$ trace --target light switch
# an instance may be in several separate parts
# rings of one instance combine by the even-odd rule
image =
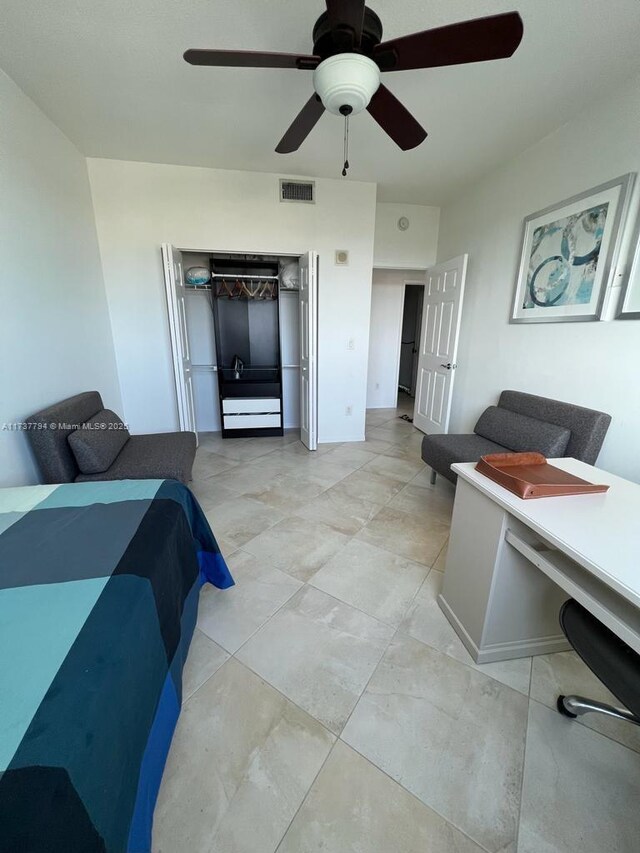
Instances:
[[[355,339],[351,337],[348,341],[347,345],[347,349],[350,350],[355,350]]]

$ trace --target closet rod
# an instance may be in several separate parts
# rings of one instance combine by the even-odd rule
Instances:
[[[276,281],[279,280],[279,276],[268,275],[264,276],[248,275],[239,275],[230,273],[222,274],[220,273],[216,274],[212,274],[212,278],[232,280],[254,280],[261,281],[272,280]]]

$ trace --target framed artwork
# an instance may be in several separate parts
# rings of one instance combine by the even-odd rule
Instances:
[[[515,323],[589,321],[600,318],[609,286],[613,277],[620,249],[620,242],[635,176],[631,173],[526,217],[524,221],[523,245],[511,320]]]
[[[618,311],[617,318],[622,319],[640,319],[640,215],[639,213],[638,220],[632,245],[634,253],[626,277],[624,284]]]

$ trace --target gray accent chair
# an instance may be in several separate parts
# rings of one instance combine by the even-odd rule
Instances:
[[[190,480],[196,449],[196,435],[190,432],[161,433],[129,436],[110,467],[100,473],[82,474],[67,439],[73,431],[105,409],[102,400],[97,390],[78,394],[44,409],[27,419],[30,426],[27,434],[42,475],[43,482],[48,484],[61,483],[126,479],[175,479],[187,484]],[[52,430],[50,424],[56,424]]]
[[[482,456],[494,453],[536,451],[548,457],[572,457],[595,465],[612,417],[602,412],[547,398],[511,390],[501,392],[497,407],[489,407],[478,420],[473,434],[455,435],[426,435],[422,442],[422,458],[432,469],[432,483],[438,473],[455,484],[458,476],[450,469],[453,463],[476,462]]]

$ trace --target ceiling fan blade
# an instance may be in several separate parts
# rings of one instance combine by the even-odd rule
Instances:
[[[365,0],[326,0],[326,4],[331,28],[338,31],[346,29],[353,30],[354,36],[353,47],[359,47],[361,42],[363,24],[365,8]]]
[[[320,62],[320,57],[270,52],[223,50],[189,49],[184,53],[184,58],[189,64],[201,66],[236,67],[267,68],[287,68],[305,70],[314,70]]]
[[[401,103],[382,83],[367,106],[368,111],[380,126],[402,150],[408,150],[416,147],[422,143],[428,134],[417,121]]]
[[[325,110],[322,102],[315,93],[314,93],[302,109],[286,132],[276,148],[275,151],[282,154],[297,151],[300,146],[314,127]]]
[[[374,51],[374,59],[383,71],[397,71],[455,65],[510,57],[519,46],[523,35],[523,22],[517,11],[454,24],[409,35],[379,44]]]

